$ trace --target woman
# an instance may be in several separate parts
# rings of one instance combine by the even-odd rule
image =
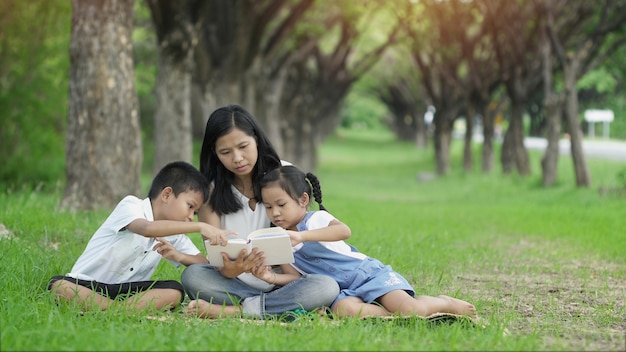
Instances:
[[[207,178],[211,187],[210,199],[198,212],[199,219],[221,229],[236,231],[244,239],[250,231],[271,226],[263,205],[257,202],[260,178],[267,172],[280,166],[281,160],[267,137],[252,115],[240,106],[230,105],[218,109],[212,113],[207,122],[200,158],[200,170]],[[224,267],[217,268],[207,264],[190,265],[183,273],[181,280],[186,292],[193,300],[188,306],[187,313],[204,317],[215,317],[240,314],[259,317],[272,316],[299,309],[310,310],[331,305],[339,292],[338,284],[326,275],[304,275],[299,279],[283,286],[270,284],[253,276],[249,271],[263,264],[264,256],[254,249],[250,253],[242,252],[238,258],[231,260],[224,254]]]

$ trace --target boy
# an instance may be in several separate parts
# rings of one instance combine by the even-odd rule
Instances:
[[[75,301],[87,308],[96,307],[105,310],[113,304],[122,304],[137,310],[153,308],[160,310],[170,309],[178,305],[184,299],[184,290],[181,284],[176,280],[154,281],[150,280],[161,258],[167,259],[175,266],[208,262],[205,257],[185,234],[198,232],[213,244],[226,244],[228,231],[218,229],[206,223],[194,221],[195,214],[208,198],[208,183],[203,175],[193,166],[185,162],[174,162],[163,167],[153,180],[148,197],[142,200],[134,196],[126,196],[117,206],[92,237],[83,253],[66,276],[55,276],[50,281],[48,287],[57,298],[68,301]]]

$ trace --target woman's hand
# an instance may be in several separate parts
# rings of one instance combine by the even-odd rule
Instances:
[[[261,266],[265,260],[264,252],[259,252],[257,248],[253,248],[249,255],[246,249],[242,250],[240,254],[236,259],[232,260],[229,259],[227,253],[222,253],[222,257],[224,262],[224,267],[220,271],[223,276],[230,278],[234,278],[242,273],[247,272],[251,272],[252,269],[258,266]]]

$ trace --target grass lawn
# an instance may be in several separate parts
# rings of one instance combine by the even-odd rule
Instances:
[[[588,159],[594,186],[588,189],[575,189],[571,159],[562,157],[559,164],[559,184],[546,190],[540,184],[540,153],[530,152],[533,171],[531,176],[504,175],[497,169],[487,176],[480,172],[479,146],[475,151],[475,172],[462,172],[460,145],[454,144],[451,175],[420,182],[418,175],[433,172],[433,150],[416,150],[411,144],[396,142],[387,134],[369,135],[344,132],[326,141],[320,151],[321,161],[318,172],[324,194],[324,206],[353,229],[349,242],[361,251],[391,265],[412,283],[419,294],[448,294],[474,303],[486,326],[479,329],[466,324],[432,325],[419,319],[400,322],[345,320],[338,321],[311,316],[284,325],[273,321],[257,323],[235,319],[207,320],[162,313],[127,314],[113,309],[107,312],[82,311],[77,306],[57,306],[44,287],[51,276],[67,273],[93,233],[111,210],[70,213],[56,209],[62,192],[11,190],[0,194],[0,221],[7,229],[0,241],[2,265],[0,312],[0,350],[416,350],[569,350],[626,350],[626,309],[623,301],[626,296],[626,198],[621,191],[598,192],[598,188],[617,190],[619,173],[626,168],[626,164]],[[156,272],[156,278],[179,278],[180,270],[163,261]],[[201,248],[200,234],[191,234],[192,239]]]

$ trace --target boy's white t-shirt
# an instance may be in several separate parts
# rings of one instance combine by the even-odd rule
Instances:
[[[152,249],[157,242],[155,238],[148,238],[125,229],[134,219],[144,219],[150,221],[154,221],[150,199],[146,198],[142,200],[134,196],[126,196],[117,206],[92,237],[83,252],[74,265],[70,273],[66,275],[74,278],[112,284],[150,280],[162,256]],[[163,237],[178,251],[185,254],[194,255],[201,253],[188,236],[183,234]],[[169,261],[174,265],[178,267],[180,263]]]

